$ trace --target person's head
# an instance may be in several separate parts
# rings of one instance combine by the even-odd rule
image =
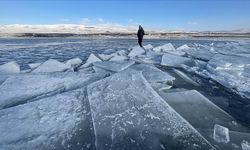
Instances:
[[[139,29],[143,28],[141,27],[143,26],[139,25]]]

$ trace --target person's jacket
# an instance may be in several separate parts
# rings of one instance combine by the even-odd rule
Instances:
[[[137,37],[142,39],[145,33],[144,32],[143,28],[141,27],[139,27],[139,29],[137,33]]]

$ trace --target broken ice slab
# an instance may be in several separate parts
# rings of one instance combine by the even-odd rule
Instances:
[[[208,64],[206,68],[210,74],[210,77],[224,86],[230,89],[233,89],[233,91],[237,91],[242,97],[245,97],[250,98],[250,82],[249,78],[250,74],[249,70],[250,62],[249,58],[245,57],[235,56],[228,56],[217,54],[208,63]]]
[[[193,84],[195,86],[199,86],[199,84],[198,83],[194,81],[184,73],[182,71],[175,69],[172,70],[184,80],[189,83]]]
[[[95,133],[95,139],[96,149],[162,149],[162,147],[173,149],[214,149],[198,132],[160,97],[152,88],[143,76],[142,73],[131,69],[126,70],[118,73],[104,79],[91,84],[87,88],[88,94]]]
[[[222,126],[217,124],[215,124],[214,127],[214,132],[213,137],[216,142],[223,143],[228,143],[230,141],[229,132],[228,128]]]
[[[145,50],[139,46],[135,46],[135,48],[134,46],[128,55],[130,57],[135,57],[139,55],[141,55],[145,53]]]
[[[175,47],[170,43],[166,43],[168,44],[163,45],[153,48],[153,51],[158,52],[164,52],[171,51],[175,50]]]
[[[101,68],[96,66],[93,66],[93,69],[95,73],[101,73],[109,75],[107,74],[112,74],[115,72],[104,69]]]
[[[175,78],[167,73],[162,71],[154,66],[155,65],[139,64],[138,65],[134,65],[130,68],[137,70],[138,71],[142,71],[143,76],[147,79],[148,82],[155,83],[159,83],[162,82],[160,83],[174,82],[172,81],[176,79]]]
[[[184,65],[192,66],[194,65],[194,61],[191,58],[183,57],[171,54],[164,54],[162,57],[161,65],[165,66],[176,67],[181,67],[181,64],[186,64]]]
[[[212,52],[208,49],[198,49],[190,48],[192,49],[188,49],[184,50],[187,54],[188,55],[194,58],[200,59],[203,60],[207,60],[205,61],[212,59],[212,58],[215,54],[216,53]]]
[[[32,68],[32,70],[36,68],[40,65],[42,64],[40,63],[30,63],[32,64],[28,64],[30,68],[31,70]]]
[[[241,146],[242,150],[250,150],[250,143],[247,141],[243,140],[241,144]]]
[[[0,65],[0,74],[13,74],[20,73],[20,67],[17,63],[13,61],[14,62],[9,62],[2,65]]]
[[[32,101],[40,98],[45,97],[66,91],[74,89],[81,87],[105,77],[105,74],[87,74],[71,72],[65,73],[60,73],[28,74],[23,74],[12,76],[6,79],[0,86],[0,109],[13,106],[24,103],[28,101]]]
[[[228,114],[217,106],[204,96],[197,91],[195,90],[189,90],[185,91],[177,92],[172,92],[168,93],[159,91],[158,92],[163,99],[172,107],[184,118],[191,124],[196,128],[212,129],[214,128],[214,124],[219,124],[225,126],[227,126],[230,130],[241,131],[245,131],[245,128],[243,127],[239,124],[235,124],[235,119]]]
[[[186,44],[183,45],[177,48],[177,50],[189,50],[191,48]]]
[[[88,67],[92,65],[92,63],[100,61],[103,61],[97,57],[93,54],[90,54],[90,55],[86,61],[84,65],[83,63],[82,67],[81,65],[80,68],[84,68]]]
[[[150,44],[148,44],[142,47],[146,50],[152,50],[154,47]]]
[[[17,150],[34,149],[38,150],[47,149],[87,149],[87,147],[94,148],[94,136],[93,131],[91,131],[92,126],[90,113],[89,112],[88,102],[86,98],[86,90],[78,90],[72,91],[60,94],[33,102],[6,109],[0,110],[0,134],[1,132],[0,141],[0,150]]]
[[[123,70],[127,68],[135,63],[134,61],[109,61],[105,62],[97,62],[93,63],[94,65],[94,66],[107,70],[115,72],[118,72]]]
[[[82,60],[79,58],[72,58],[74,59],[70,59],[66,61],[65,60],[65,64],[66,64],[72,67],[73,68],[79,67],[82,63]]]
[[[40,65],[35,69],[31,72],[34,73],[44,73],[49,72],[47,73],[52,72],[60,72],[65,71],[69,69],[70,69],[70,65],[67,65],[58,61],[53,59],[50,59],[46,61]]]

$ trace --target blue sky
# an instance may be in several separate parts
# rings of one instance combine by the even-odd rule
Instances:
[[[185,30],[223,30],[246,29],[250,29],[250,0],[81,0],[83,1],[77,0],[0,0],[0,24],[84,24],[88,25],[101,24],[108,24],[112,25],[118,24],[128,26],[141,24],[145,27],[150,28],[176,30],[182,29]]]

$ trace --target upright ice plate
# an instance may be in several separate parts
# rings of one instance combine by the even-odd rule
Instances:
[[[213,149],[213,147],[185,120],[168,105],[153,89],[143,76],[142,73],[129,69],[120,72],[109,77],[91,84],[87,87],[88,99],[89,99],[96,139],[95,143],[98,150],[115,149],[193,149]]]

